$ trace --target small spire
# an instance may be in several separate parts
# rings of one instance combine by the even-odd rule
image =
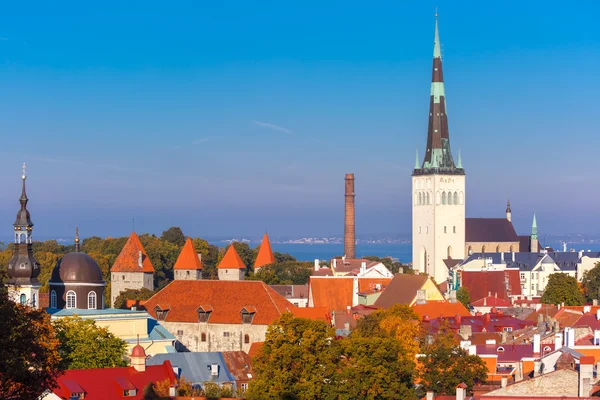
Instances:
[[[538,237],[538,231],[537,226],[536,215],[534,211],[532,226],[532,231],[531,238],[533,239],[537,239]]]
[[[20,199],[21,203],[23,207],[26,205],[28,199],[26,193],[26,186],[25,182],[27,178],[26,171],[26,163],[23,163],[22,168],[22,174],[21,179],[22,177],[22,193]]]
[[[419,169],[420,167],[419,158],[418,149],[416,149],[416,157],[414,169]]]
[[[80,252],[80,243],[79,232],[78,227],[76,227],[75,244],[75,252]]]
[[[506,212],[511,212],[511,209],[510,200],[508,197],[507,204]]]
[[[439,36],[438,23],[438,17],[437,8],[436,11],[435,16],[436,20],[435,27],[434,48],[434,52],[433,57],[436,58],[440,58],[441,60],[441,52]]]
[[[458,153],[457,166],[458,169],[462,169],[463,168],[462,165],[461,152],[459,147]]]

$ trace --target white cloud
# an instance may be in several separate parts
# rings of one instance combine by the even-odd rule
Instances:
[[[290,134],[294,133],[290,129],[277,125],[265,122],[263,122],[254,120],[249,122],[257,126],[274,130]]]

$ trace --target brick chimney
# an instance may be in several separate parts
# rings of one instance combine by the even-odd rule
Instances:
[[[344,234],[344,254],[349,259],[356,259],[355,246],[355,203],[354,180],[354,173],[349,173],[345,175],[345,211]]]

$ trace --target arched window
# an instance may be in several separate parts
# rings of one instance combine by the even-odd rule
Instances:
[[[20,304],[25,305],[27,301],[26,296],[25,294],[21,294],[20,297]]]
[[[419,192],[418,197],[418,205],[421,205],[422,203],[422,194],[423,193]]]
[[[453,204],[452,201],[452,193],[450,192],[448,192],[447,201],[448,205],[452,205]]]
[[[442,205],[446,205],[446,192],[444,192],[446,191],[442,192]]]
[[[68,291],[66,295],[66,308],[68,309],[72,309],[76,308],[76,294],[75,292],[71,290],[72,291]]]
[[[464,204],[464,195],[462,191],[461,191],[459,195],[459,201],[460,205]]]
[[[36,307],[36,294],[34,294],[36,293],[32,294],[32,298],[31,305],[34,307]]]
[[[57,299],[56,292],[53,290],[52,289],[50,296],[50,308],[57,308]]]
[[[206,333],[203,332],[201,335],[201,342],[206,342]]]
[[[455,206],[456,204],[460,204],[458,202],[458,192],[454,192],[453,198]]]
[[[245,344],[249,344],[250,342],[250,338],[248,334],[245,334],[244,337],[244,342]]]
[[[456,233],[456,226],[453,226],[453,233]]]
[[[444,226],[444,233],[447,233],[447,228],[448,227]]]
[[[509,249],[510,252],[513,252],[514,250],[512,244]]]
[[[431,203],[431,195],[429,191],[427,194],[427,204],[430,205]]]
[[[500,251],[500,246],[497,246],[496,249],[496,253],[499,253]]]
[[[471,255],[472,253],[472,246],[469,246],[468,249],[468,255]]]
[[[447,251],[447,259],[452,259],[452,250],[451,246],[448,246]]]
[[[421,231],[421,226],[419,226],[418,234],[419,233],[420,235]]]
[[[96,309],[97,307],[96,298],[96,294],[94,291],[90,291],[88,294],[88,309]]]
[[[484,246],[486,245],[482,246],[481,252],[484,253],[485,253],[486,247]]]

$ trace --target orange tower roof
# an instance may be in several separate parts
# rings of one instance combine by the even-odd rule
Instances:
[[[259,268],[263,266],[275,263],[275,260],[270,243],[269,238],[267,233],[265,233],[256,259],[255,261],[254,268]]]
[[[243,262],[232,243],[221,261],[218,266],[218,269],[245,269],[246,267]]]
[[[195,250],[192,240],[188,237],[182,249],[174,266],[174,270],[202,270],[202,263],[198,256]]]
[[[112,267],[110,272],[155,272],[154,268],[137,234],[133,232],[124,246]],[[141,266],[139,258],[140,251],[142,254]]]

